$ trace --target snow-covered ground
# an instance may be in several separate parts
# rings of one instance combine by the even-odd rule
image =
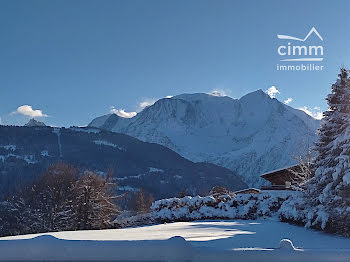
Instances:
[[[119,229],[101,230],[58,232],[49,234],[57,238],[71,240],[114,240],[118,241],[127,240],[165,240],[175,236],[181,236],[195,247],[207,247],[223,250],[232,250],[246,248],[264,249],[269,248],[278,248],[280,240],[286,238],[291,239],[295,247],[307,249],[350,249],[350,238],[345,238],[283,223],[277,221],[265,220],[227,220],[225,221],[206,221],[180,222],[140,227]],[[0,238],[0,240],[19,239],[30,239],[43,234],[34,234],[32,235],[6,237]]]
[[[7,261],[129,261],[210,262],[216,261],[225,262],[239,261],[250,262],[292,262],[296,261],[305,262],[350,262],[350,239],[335,236],[270,220],[233,220],[219,221],[210,221],[180,222],[134,228],[92,231],[58,232],[54,233],[0,238],[0,261]],[[292,242],[283,238],[290,238]]]

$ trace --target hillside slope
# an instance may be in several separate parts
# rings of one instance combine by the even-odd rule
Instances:
[[[30,127],[0,126],[0,193],[4,194],[15,187],[31,181],[45,170],[51,164],[60,161],[73,164],[81,170],[91,170],[103,175],[109,170],[113,170],[113,178],[118,184],[120,190],[129,191],[134,191],[141,188],[153,194],[157,198],[176,196],[180,191],[184,190],[189,194],[198,194],[205,193],[216,185],[223,185],[235,190],[241,189],[247,186],[233,172],[225,168],[206,163],[194,163],[182,157],[173,151],[161,145],[143,142],[127,135],[90,128],[72,128]]]

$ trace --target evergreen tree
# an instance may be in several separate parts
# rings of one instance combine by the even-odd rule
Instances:
[[[330,108],[324,114],[324,118],[319,133],[319,139],[316,145],[317,157],[315,163],[315,175],[310,181],[308,185],[308,197],[310,205],[314,211],[307,214],[308,225],[319,227],[333,232],[350,234],[350,156],[350,80],[347,69],[342,68],[336,83],[332,85],[332,93],[328,95],[326,99]]]

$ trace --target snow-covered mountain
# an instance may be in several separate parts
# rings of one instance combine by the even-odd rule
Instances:
[[[233,170],[250,186],[258,186],[262,183],[260,176],[263,172],[287,166],[295,163],[294,157],[305,153],[308,146],[312,145],[316,137],[316,131],[319,126],[319,122],[302,111],[293,108],[269,97],[265,92],[259,90],[243,96],[239,99],[235,99],[225,96],[215,96],[201,93],[191,94],[184,94],[168,98],[161,99],[151,106],[147,107],[133,118],[123,118],[115,114],[104,115],[93,120],[89,125],[95,127],[130,135],[144,141],[158,143],[170,148],[192,161],[204,161],[217,164]]]

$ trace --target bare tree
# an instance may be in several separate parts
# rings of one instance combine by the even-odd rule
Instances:
[[[36,203],[32,203],[42,215],[42,225],[49,230],[55,231],[58,230],[66,230],[73,229],[74,225],[72,224],[75,210],[74,211],[73,201],[76,197],[75,185],[78,180],[78,171],[71,165],[63,163],[58,163],[51,166],[48,169],[32,187],[32,193]]]
[[[31,185],[24,186],[11,196],[3,203],[3,207],[0,213],[0,220],[4,221],[1,216],[5,216],[7,221],[14,221],[17,225],[9,224],[7,226],[8,228],[7,233],[12,234],[22,234],[75,229],[73,224],[74,213],[73,200],[75,197],[75,184],[78,179],[78,172],[73,166],[62,163],[58,163],[49,167],[48,170],[41,175],[38,180]],[[0,229],[0,231],[7,232]]]
[[[113,193],[115,184],[111,183],[108,175],[106,179],[101,177],[92,172],[88,171],[84,175],[77,183],[76,187],[78,195],[75,201],[77,212],[77,228],[82,229],[98,229],[110,227],[111,220],[120,212],[114,202],[115,198]]]
[[[185,190],[181,190],[178,194],[179,199],[180,198],[184,198],[183,197],[187,196],[187,194]]]
[[[111,227],[111,222],[119,212],[118,208],[115,202],[125,196],[115,196],[116,186],[112,181],[112,173],[108,172],[107,176],[103,178],[94,173],[89,171],[80,176],[78,171],[72,166],[64,163],[59,163],[49,167],[49,169],[41,175],[39,179],[32,184],[24,187],[6,200],[0,203],[0,235],[36,233],[54,231],[85,229],[99,229]]]
[[[226,188],[222,186],[217,185],[213,187],[209,193],[211,195],[217,196],[230,194],[234,194],[233,192]]]
[[[133,196],[132,203],[132,209],[133,209],[139,213],[146,213],[150,211],[151,206],[154,201],[154,199],[152,195],[146,192],[142,189],[141,189]]]
[[[306,154],[302,156],[296,156],[293,158],[297,161],[298,165],[296,168],[291,168],[288,170],[292,173],[293,177],[292,182],[293,186],[297,186],[301,188],[304,188],[306,184],[313,176],[314,173],[313,166],[312,150],[308,146]]]

